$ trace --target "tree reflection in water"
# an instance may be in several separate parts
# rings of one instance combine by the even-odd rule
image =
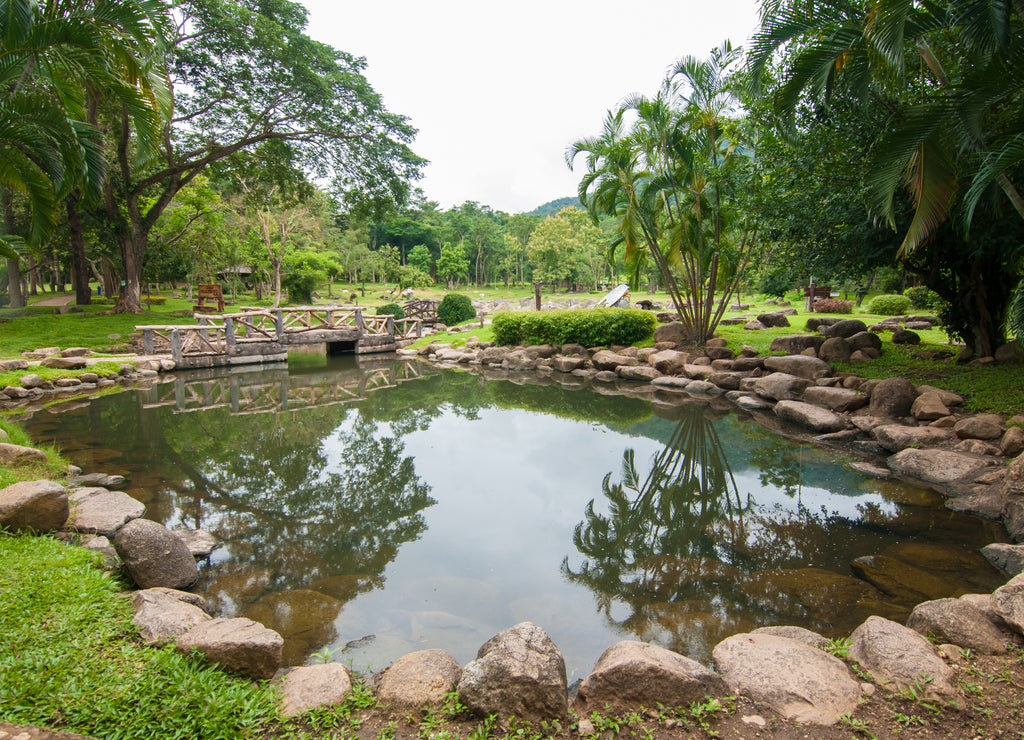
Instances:
[[[586,508],[584,521],[577,524],[572,542],[586,558],[576,571],[564,559],[561,570],[571,582],[583,584],[595,592],[599,610],[612,625],[643,640],[660,642],[687,654],[707,652],[703,643],[713,627],[734,632],[735,612],[722,598],[722,586],[733,581],[740,571],[733,562],[740,552],[735,543],[744,537],[744,514],[751,503],[742,499],[715,428],[700,406],[685,406],[682,417],[664,449],[653,458],[650,473],[641,481],[632,448],[624,451],[620,482],[613,483],[611,471],[604,479],[601,488],[610,508],[607,516],[595,512],[593,499]],[[627,604],[631,614],[619,621],[613,617],[613,605],[618,601]]]

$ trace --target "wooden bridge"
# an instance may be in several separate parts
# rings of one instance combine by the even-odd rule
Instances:
[[[234,373],[226,377],[222,374],[196,378],[191,374],[175,376],[173,382],[159,383],[139,392],[142,409],[170,407],[174,413],[185,413],[224,408],[232,415],[274,413],[341,404],[365,399],[370,392],[395,386],[400,383],[428,376],[434,372],[424,363],[406,361],[368,362],[360,360],[358,367],[341,371],[294,374],[285,370],[260,369],[255,372]]]
[[[364,314],[361,308],[307,307],[281,308],[243,308],[237,313],[215,315],[196,313],[197,325],[147,325],[134,327],[142,333],[145,354],[171,354],[178,368],[196,368],[283,361],[287,359],[287,347],[293,345],[326,345],[328,353],[344,352],[365,353],[391,352],[418,339],[422,332],[420,319],[397,319],[388,315],[372,316]]]

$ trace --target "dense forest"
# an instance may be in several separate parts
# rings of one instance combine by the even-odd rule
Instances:
[[[1024,335],[1024,202],[1018,189],[1024,177],[1024,22],[1019,3],[763,0],[762,23],[747,51],[724,44],[704,57],[680,57],[663,80],[636,81],[656,92],[627,99],[594,126],[595,136],[567,143],[566,162],[580,177],[579,192],[526,213],[508,214],[473,201],[443,210],[415,185],[426,162],[415,154],[415,123],[391,111],[363,76],[364,61],[308,37],[306,9],[291,0],[105,0],[0,0],[0,244],[8,268],[0,280],[3,303],[20,308],[30,293],[72,285],[79,305],[92,301],[91,280],[125,312],[140,311],[146,285],[220,282],[230,290],[253,289],[262,299],[302,301],[335,285],[386,281],[402,287],[546,283],[556,290],[591,290],[620,280],[666,289],[696,342],[708,338],[737,288],[779,295],[813,277],[855,295],[920,286],[931,293],[953,333],[985,356],[1009,334]]]

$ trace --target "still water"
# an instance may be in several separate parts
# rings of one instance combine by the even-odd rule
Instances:
[[[847,467],[852,458],[786,439],[722,399],[708,402],[635,384],[607,385],[569,376],[450,370],[392,359],[346,357],[256,369],[186,374],[88,402],[73,402],[35,412],[22,421],[35,440],[56,443],[85,471],[126,474],[128,493],[147,504],[147,517],[169,526],[207,529],[223,543],[202,565],[197,587],[222,616],[248,616],[284,634],[286,664],[301,664],[329,655],[360,670],[378,669],[410,651],[442,647],[464,665],[494,633],[526,619],[544,627],[564,654],[571,680],[586,675],[604,648],[623,638],[652,641],[704,661],[717,641],[733,633],[768,624],[796,624],[843,637],[871,613],[902,620],[918,600],[996,588],[1001,578],[976,551],[1005,535],[996,524],[949,512],[933,492],[866,477]]]

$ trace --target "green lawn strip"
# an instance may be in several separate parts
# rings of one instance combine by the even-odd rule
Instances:
[[[0,616],[0,721],[34,724],[106,738],[229,738],[254,736],[278,717],[274,690],[267,685],[234,678],[168,648],[149,648],[141,645],[130,622],[131,610],[127,599],[117,593],[121,585],[99,569],[97,554],[45,537],[0,535],[0,592],[4,593]]]
[[[80,377],[84,374],[93,373],[103,378],[113,378],[119,376],[121,361],[105,361],[96,363],[85,368],[75,370],[51,368],[40,365],[31,365],[28,369],[0,372],[0,388],[7,386],[20,386],[22,376],[30,374],[36,374],[45,381],[53,381],[64,378],[73,377]]]
[[[38,314],[9,317],[0,316],[0,345],[4,357],[19,357],[22,352],[42,347],[86,347],[104,352],[115,351],[126,344],[136,325],[196,324],[190,312],[186,317],[171,310],[149,311],[139,314],[111,314],[108,307],[104,312],[71,313],[62,315]],[[109,335],[120,335],[112,339]]]
[[[20,425],[0,416],[0,427],[8,436],[8,443],[39,449],[46,453],[48,460],[44,463],[24,463],[16,466],[0,465],[0,489],[21,481],[43,479],[59,479],[65,474],[68,466],[68,461],[62,457],[57,449],[51,446],[41,446],[34,443]]]

